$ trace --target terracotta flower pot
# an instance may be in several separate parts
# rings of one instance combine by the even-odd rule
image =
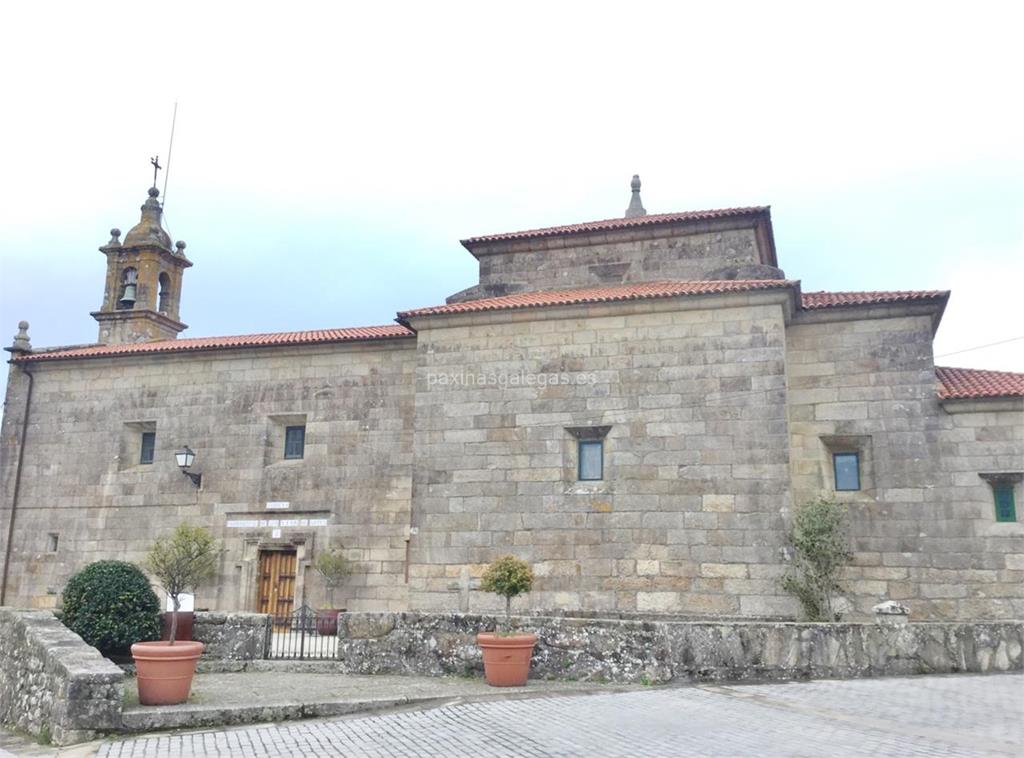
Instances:
[[[196,664],[204,648],[204,643],[193,641],[176,641],[173,645],[167,642],[142,642],[133,644],[131,650],[136,666],[138,691],[140,703],[144,705],[168,705],[184,703],[188,698]]]
[[[492,686],[524,686],[528,678],[530,662],[537,637],[530,633],[503,635],[492,633],[479,633],[476,638],[483,655],[486,682]]]
[[[345,609],[323,609],[317,612],[316,621],[316,630],[319,635],[324,636],[333,636],[337,634],[337,618],[340,613],[345,611]]]

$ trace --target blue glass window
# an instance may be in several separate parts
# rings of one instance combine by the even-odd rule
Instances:
[[[603,479],[603,440],[580,440],[578,444],[578,457],[579,461],[578,478],[582,481],[591,481]]]
[[[856,491],[861,489],[859,462],[859,453],[854,452],[850,453],[833,453],[835,487],[835,491]]]
[[[305,426],[288,426],[285,430],[285,444],[284,459],[302,459],[304,455],[304,446]]]
[[[155,432],[142,432],[141,439],[140,464],[152,464],[154,459],[155,441]]]

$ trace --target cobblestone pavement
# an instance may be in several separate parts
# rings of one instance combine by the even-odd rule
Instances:
[[[354,757],[433,756],[499,756],[536,758],[550,756],[910,756],[1021,756],[1024,734],[1024,677],[1014,675],[928,677],[754,685],[711,685],[589,695],[456,703],[428,710],[396,712],[380,715],[146,737],[106,743],[99,748],[99,757],[152,756],[350,756]]]

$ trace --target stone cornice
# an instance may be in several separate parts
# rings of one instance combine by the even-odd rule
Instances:
[[[929,316],[932,321],[932,335],[934,336],[942,317],[948,298],[935,298],[922,301],[860,305],[855,305],[819,310],[800,310],[793,318],[793,325],[895,318],[922,316]]]
[[[181,332],[189,327],[184,323],[170,318],[158,312],[147,309],[130,309],[128,310],[106,311],[96,311],[90,313],[98,322],[123,321],[140,319],[154,322],[160,325]]]
[[[106,245],[99,248],[100,252],[107,256],[114,255],[136,256],[146,253],[153,253],[157,255],[164,261],[172,265],[182,268],[187,268],[193,266],[192,262],[183,255],[179,255],[158,245],[144,244],[142,245]]]
[[[949,414],[965,413],[1016,412],[1024,412],[1024,398],[1016,397],[984,397],[982,398],[954,398],[942,400],[938,403]]]
[[[520,322],[559,320],[656,313],[733,308],[778,304],[782,306],[786,323],[791,319],[799,301],[799,286],[776,289],[675,296],[621,301],[544,306],[535,308],[469,312],[415,316],[399,322],[416,332],[431,329]]]

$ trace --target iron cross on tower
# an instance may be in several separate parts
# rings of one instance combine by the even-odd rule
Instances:
[[[156,188],[157,184],[157,172],[163,168],[159,163],[159,156],[151,158],[151,161],[150,161],[154,168],[154,178],[153,187]]]

